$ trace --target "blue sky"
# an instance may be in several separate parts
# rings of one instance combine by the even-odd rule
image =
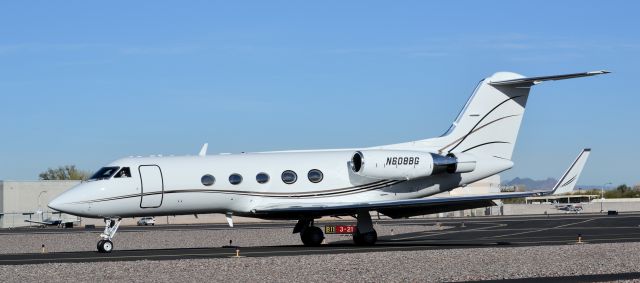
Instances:
[[[639,159],[638,79],[640,64],[639,4],[632,1],[564,1],[551,4],[507,1],[447,1],[443,4],[424,1],[329,1],[312,3],[300,1],[185,1],[33,2],[0,2],[0,179],[36,179],[39,171],[70,163],[91,171],[122,156],[160,154],[196,154],[203,142],[210,142],[209,152],[229,152],[374,146],[441,135],[449,126],[479,80],[497,71],[512,71],[531,76],[606,69],[614,73],[604,76],[548,83],[533,88],[514,154],[515,167],[501,176],[506,180],[516,176],[539,178],[558,177],[583,147],[592,147],[594,151],[579,183],[596,185],[608,182],[634,184],[640,182],[636,165]]]

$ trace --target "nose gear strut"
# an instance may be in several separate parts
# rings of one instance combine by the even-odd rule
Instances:
[[[116,220],[109,218],[105,218],[105,227],[104,232],[100,235],[101,239],[98,241],[97,248],[99,252],[104,253],[110,253],[113,249],[113,244],[112,240],[121,222],[121,217]]]

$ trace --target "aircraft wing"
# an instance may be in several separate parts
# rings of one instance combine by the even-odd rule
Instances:
[[[50,221],[44,221],[28,220],[23,220],[26,222],[39,224],[44,225],[52,225],[57,224]]]
[[[539,191],[535,192],[498,193],[494,194],[443,197],[431,197],[415,199],[364,202],[342,203],[325,203],[311,204],[307,203],[293,204],[279,204],[257,207],[252,211],[256,217],[271,218],[289,218],[292,216],[310,216],[314,217],[329,216],[350,215],[363,210],[370,211],[374,210],[393,218],[397,218],[436,213],[483,207],[494,206],[493,200],[526,197],[549,193],[551,191]]]
[[[69,223],[77,223],[81,221],[79,220],[46,220],[42,221],[30,220],[23,220],[26,222],[34,223],[44,225],[59,225]]]

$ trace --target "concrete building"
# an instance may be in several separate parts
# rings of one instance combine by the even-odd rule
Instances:
[[[8,228],[29,226],[34,224],[23,221],[28,219],[37,220],[47,219],[48,217],[68,219],[76,219],[76,217],[68,215],[55,213],[47,207],[48,202],[66,190],[81,182],[79,181],[0,181],[0,228]]]
[[[501,180],[500,175],[494,175],[475,182],[462,187],[457,188],[447,193],[441,194],[441,196],[445,196],[449,195],[454,196],[477,195],[486,194],[501,193]]]
[[[601,196],[595,195],[546,195],[548,196],[526,197],[526,204],[568,204],[583,203],[587,203],[599,198]]]
[[[41,221],[50,217],[55,219],[78,220],[75,226],[94,225],[101,228],[104,224],[103,219],[82,218],[66,214],[59,213],[48,208],[47,205],[52,199],[73,186],[80,183],[80,181],[70,180],[58,180],[18,181],[0,181],[0,228],[11,228],[35,226],[39,226],[39,224],[25,222],[25,220],[34,220]],[[220,214],[206,214],[197,216],[193,215],[170,216],[156,217],[156,223],[165,224],[227,223],[224,215]],[[234,221],[238,223],[243,222],[257,222],[263,220],[251,218],[234,217]],[[137,225],[137,218],[123,219],[122,225]]]
[[[500,175],[494,175],[459,188],[454,189],[450,191],[435,195],[435,197],[462,196],[471,196],[476,195],[500,193],[501,189],[501,180]],[[437,217],[455,217],[472,216],[495,215],[500,215],[500,206],[494,206],[490,207],[486,207],[442,213],[438,213]],[[499,205],[503,202],[499,200],[494,201]]]

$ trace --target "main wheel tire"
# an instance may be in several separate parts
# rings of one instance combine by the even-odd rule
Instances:
[[[304,245],[307,246],[319,246],[321,245],[323,240],[324,240],[324,235],[323,231],[319,227],[313,226],[310,227],[305,229],[304,229],[301,234],[301,239]]]
[[[363,239],[362,241],[362,236],[357,229],[353,234],[353,241],[355,245],[362,245]]]
[[[100,239],[102,240],[99,240],[97,244],[97,248],[98,252],[102,252],[100,253],[104,252],[102,248],[102,245],[104,240]]]
[[[366,233],[361,233],[356,229],[355,233],[353,235],[353,240],[356,245],[363,246],[370,246],[375,244],[377,240],[377,232],[374,230],[371,231]]]
[[[111,253],[111,252],[113,249],[113,243],[109,240],[101,240],[99,243],[99,251],[103,252],[104,253]]]

